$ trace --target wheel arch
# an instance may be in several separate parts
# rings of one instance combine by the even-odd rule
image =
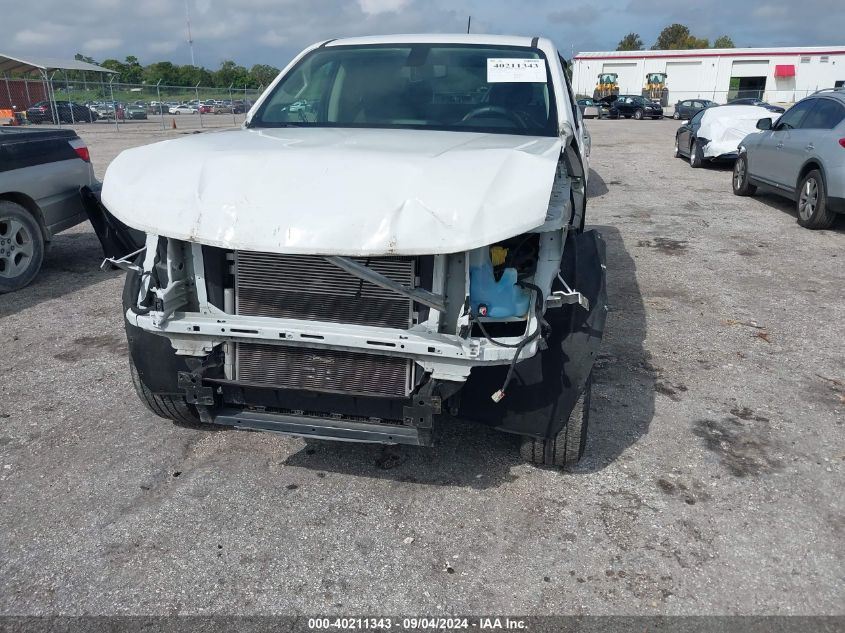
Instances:
[[[39,206],[33,198],[21,192],[5,192],[0,195],[0,201],[7,201],[15,203],[21,206],[31,213],[38,224],[45,242],[50,241],[51,237],[49,230],[47,228],[43,213]]]
[[[814,158],[807,160],[802,166],[799,172],[798,178],[795,184],[795,192],[798,193],[802,180],[806,177],[808,173],[814,170],[818,170],[821,174],[822,178],[822,183],[825,195],[827,195],[826,183],[827,179],[825,170],[820,161]]]
[[[587,182],[588,176],[587,169],[582,160],[577,140],[573,139],[566,147],[563,152],[561,158],[569,176],[580,180],[581,184],[579,189],[572,188],[573,197],[581,212],[581,217],[576,220],[576,213],[574,208],[569,222],[575,227],[577,221],[578,228],[583,228],[586,216],[587,196]]]

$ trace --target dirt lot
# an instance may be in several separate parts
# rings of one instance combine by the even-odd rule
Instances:
[[[595,121],[588,222],[603,231],[608,244],[611,309],[605,342],[595,373],[593,414],[586,458],[573,474],[521,464],[517,439],[459,422],[441,428],[435,449],[404,449],[400,466],[382,470],[377,447],[328,443],[309,446],[298,438],[231,431],[201,432],[177,428],[142,409],[130,385],[120,307],[121,275],[99,272],[98,243],[83,226],[56,239],[40,276],[30,288],[0,299],[0,501],[0,613],[252,613],[715,613],[842,614],[845,591],[845,336],[845,248],[845,226],[815,233],[798,227],[790,204],[772,196],[733,197],[727,167],[695,169],[671,157],[674,121]],[[118,133],[108,126],[78,128],[91,147],[99,178],[119,150],[183,132],[156,132],[143,125]]]

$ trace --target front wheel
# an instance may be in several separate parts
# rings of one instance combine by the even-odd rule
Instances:
[[[136,392],[143,405],[151,412],[161,418],[168,419],[181,426],[202,428],[198,412],[194,406],[186,402],[184,397],[178,396],[161,395],[153,393],[142,381],[135,365],[130,356],[129,362],[131,379]]]
[[[676,110],[673,114],[673,119],[676,120],[680,120],[680,113],[677,111]]]
[[[20,205],[10,201],[0,201],[0,293],[10,292],[23,288],[31,282],[40,270],[44,256],[44,240],[39,224],[29,211]]]
[[[690,146],[689,157],[690,166],[693,168],[699,168],[702,166],[702,162],[701,151],[699,147],[696,139],[693,139]]]
[[[592,378],[590,374],[587,379],[583,390],[573,409],[565,426],[553,439],[524,438],[520,452],[523,459],[538,465],[543,465],[563,467],[574,467],[584,454],[587,439],[591,398]]]
[[[634,113],[634,119],[639,120],[643,119],[644,114],[643,110],[639,109],[637,109]]]
[[[678,136],[676,136],[674,146],[674,151],[673,156],[676,158],[680,158],[681,156],[679,144],[679,140]]]
[[[824,181],[820,171],[812,169],[802,180],[798,190],[797,211],[799,225],[809,229],[826,229],[831,227],[835,219],[835,214],[828,209]]]
[[[732,182],[734,194],[740,196],[751,196],[755,194],[757,187],[749,182],[747,157],[741,154],[737,159],[734,165],[733,177]]]

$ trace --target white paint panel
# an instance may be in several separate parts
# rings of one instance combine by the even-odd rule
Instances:
[[[622,94],[640,94],[642,87],[643,78],[639,77],[638,67],[638,63],[634,62],[628,63],[604,63],[602,69],[601,73],[617,73],[618,77],[617,81]]]
[[[674,104],[677,101],[686,99],[697,98],[701,96],[700,92],[702,84],[702,79],[703,65],[701,61],[685,61],[683,62],[667,62],[666,66],[667,80],[667,84],[669,91],[669,102]]]
[[[562,146],[561,138],[426,130],[318,128],[271,128],[231,130],[194,135],[125,150],[108,166],[101,196],[106,207],[126,225],[148,233],[225,248],[292,254],[401,255],[453,253],[478,248],[544,225]]]
[[[769,60],[765,59],[763,60],[753,60],[733,61],[731,71],[731,77],[759,77],[768,76],[769,72]]]

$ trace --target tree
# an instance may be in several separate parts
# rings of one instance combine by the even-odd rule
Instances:
[[[180,77],[177,68],[170,62],[163,61],[150,64],[145,67],[142,74],[143,81],[148,84],[155,85],[160,79],[162,84],[166,86],[171,85],[183,85],[179,83]]]
[[[713,48],[735,48],[734,41],[730,37],[726,35],[722,35],[715,40],[713,44]]]
[[[659,35],[655,44],[651,50],[675,50],[705,48],[709,48],[709,40],[705,38],[698,38],[692,35],[688,27],[681,24],[675,23],[664,28]]]
[[[141,83],[143,76],[143,68],[140,64],[137,57],[130,55],[125,57],[125,62],[123,65],[123,70],[120,77],[120,81],[123,83]]]
[[[213,73],[213,79],[214,85],[218,87],[227,88],[231,85],[239,88],[248,87],[255,87],[257,86],[250,77],[246,68],[237,64],[231,60],[226,60],[221,63],[220,68]]]
[[[278,68],[269,65],[261,64],[255,64],[249,71],[250,77],[255,84],[259,86],[268,86],[280,72]]]
[[[621,39],[616,49],[618,51],[634,51],[643,50],[644,46],[642,39],[637,33],[631,32]]]

